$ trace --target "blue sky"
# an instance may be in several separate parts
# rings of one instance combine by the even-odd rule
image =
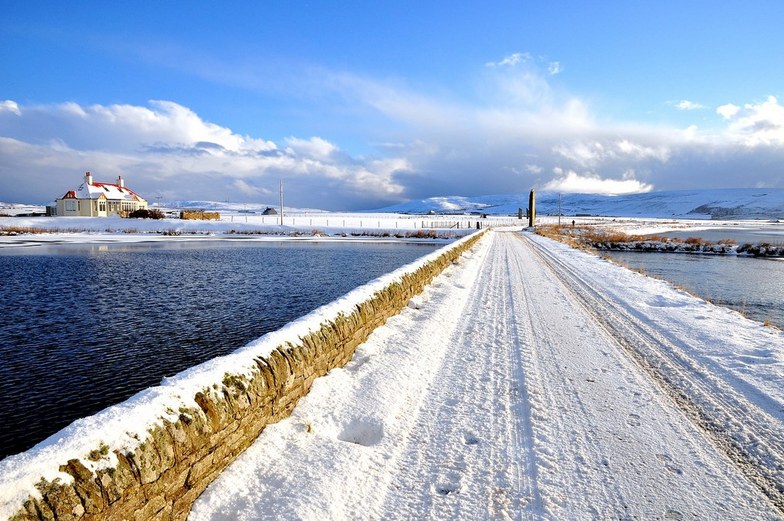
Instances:
[[[288,202],[295,206],[334,209],[365,209],[434,195],[481,195],[542,189],[612,193],[673,189],[784,186],[781,173],[784,156],[784,42],[781,36],[784,2],[483,2],[469,5],[399,2],[273,2],[233,3],[5,2],[0,34],[0,201],[47,202],[76,186],[87,169],[106,182],[122,174],[130,186],[149,198],[274,202],[278,179],[285,178]]]

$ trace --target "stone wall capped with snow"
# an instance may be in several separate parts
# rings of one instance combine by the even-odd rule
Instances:
[[[63,434],[63,439],[0,462],[0,517],[8,516],[15,521],[56,519],[147,520],[185,519],[193,503],[211,481],[257,438],[265,426],[288,416],[300,398],[308,392],[314,379],[348,363],[358,345],[365,341],[372,331],[401,309],[433,279],[477,241],[482,233],[475,233],[375,281],[228,356],[193,368],[107,411],[105,420],[97,418],[98,432],[87,428]]]

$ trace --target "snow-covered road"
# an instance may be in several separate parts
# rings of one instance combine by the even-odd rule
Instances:
[[[515,232],[491,232],[402,312],[372,334],[348,365],[316,381],[310,394],[301,401],[290,418],[268,427],[254,445],[215,481],[194,506],[190,519],[692,519],[781,519],[782,473],[784,338],[781,333],[690,296],[667,285],[544,239]]]

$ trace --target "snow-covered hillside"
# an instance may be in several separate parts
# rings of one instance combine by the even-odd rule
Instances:
[[[650,217],[704,219],[778,219],[784,217],[784,189],[720,189],[716,190],[668,191],[618,196],[587,194],[562,194],[560,203],[563,215],[590,215],[632,217]],[[468,197],[456,196],[436,197],[408,202],[380,209],[378,212],[420,213],[457,213],[480,212],[490,214],[516,214],[519,208],[528,208],[528,193]],[[540,191],[537,195],[537,213],[558,215],[559,193]]]
[[[154,206],[169,209],[200,209],[212,211],[248,213],[261,213],[268,208],[272,208],[279,212],[279,203],[249,203],[222,201],[188,200],[179,200],[156,203]],[[304,208],[296,208],[285,206],[284,209],[287,212],[307,213],[324,212],[324,210]]]
[[[639,194],[612,196],[596,194],[561,194],[560,199],[561,213],[566,216],[584,215],[622,217],[707,219],[737,220],[748,219],[784,220],[784,189],[718,189],[704,190],[661,191]],[[344,212],[348,214],[368,213],[449,214],[482,213],[492,215],[516,215],[519,208],[525,209],[528,205],[528,193],[477,196],[441,196],[411,201],[366,212]],[[151,205],[166,210],[196,208],[230,214],[261,214],[268,206],[278,210],[277,203],[246,203],[222,201],[180,201],[156,202],[150,201]],[[558,215],[559,194],[555,192],[537,192],[537,214],[542,215]],[[45,207],[21,204],[0,203],[0,213],[12,215],[45,211]],[[285,206],[285,214],[305,213],[331,213],[316,209],[296,208]]]

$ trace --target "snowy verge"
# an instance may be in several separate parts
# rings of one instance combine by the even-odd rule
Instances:
[[[318,380],[290,417],[265,430],[256,443],[215,480],[194,505],[190,521],[256,521],[262,519],[544,519],[781,519],[780,513],[639,366],[579,298],[579,293],[535,254],[534,241],[564,261],[599,291],[607,287],[617,305],[597,309],[603,315],[619,309],[642,312],[636,324],[654,313],[658,330],[674,333],[673,343],[697,350],[702,341],[730,364],[741,361],[725,347],[741,348],[760,363],[743,362],[773,391],[781,380],[781,334],[656,281],[546,239],[495,232],[443,274],[386,326],[376,329],[348,365]],[[734,330],[753,334],[752,338],[726,338]],[[763,347],[778,354],[758,352]]]
[[[174,438],[181,431],[173,432],[171,426],[183,421],[207,424],[215,420],[205,408],[203,400],[204,395],[227,395],[227,389],[237,384],[241,387],[258,372],[265,359],[283,359],[283,364],[293,364],[282,356],[281,348],[296,346],[303,339],[318,333],[341,317],[356,315],[357,310],[374,309],[374,298],[391,287],[404,285],[408,277],[423,270],[434,270],[475,242],[480,236],[474,233],[352,291],[340,298],[283,327],[256,340],[228,355],[219,357],[163,380],[160,386],[144,390],[122,403],[108,408],[95,415],[80,419],[27,451],[0,461],[0,518],[11,518],[29,498],[36,499],[32,508],[28,500],[28,512],[46,507],[45,503],[51,503],[48,493],[57,493],[60,485],[74,483],[73,468],[67,473],[66,462],[77,461],[90,477],[113,476],[112,470],[123,466],[130,467],[128,474],[141,483],[132,484],[138,489],[151,484],[156,475],[145,477],[144,464],[138,454],[139,448],[147,445],[154,434],[166,431]],[[90,491],[84,492],[77,485],[75,498],[70,498],[72,516],[101,511],[103,503],[113,503],[111,495],[99,489],[97,497],[88,498]],[[159,465],[164,463],[165,456],[159,449],[154,456]],[[169,459],[180,461],[183,455],[176,451]],[[101,486],[100,479],[93,479],[91,486]],[[120,486],[116,477],[112,486]],[[201,421],[195,415],[204,416]]]
[[[244,215],[240,214],[222,215],[220,220],[188,220],[168,217],[160,220],[113,217],[0,217],[0,245],[11,244],[27,239],[38,241],[64,237],[70,242],[88,242],[96,240],[116,240],[123,236],[145,240],[181,238],[197,238],[201,236],[222,237],[249,237],[268,236],[277,237],[362,236],[406,238],[411,237],[434,236],[452,238],[468,235],[475,231],[478,222],[481,228],[514,223],[514,219],[494,217],[483,219],[473,215],[455,216],[413,216],[390,214],[349,214],[319,213],[315,214],[287,214],[281,222],[280,216]]]

